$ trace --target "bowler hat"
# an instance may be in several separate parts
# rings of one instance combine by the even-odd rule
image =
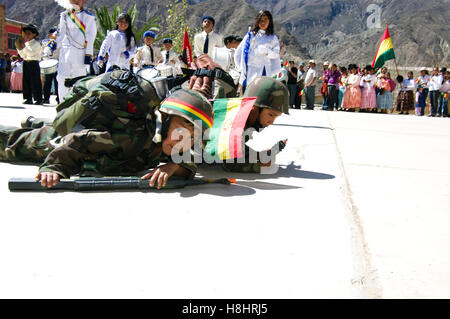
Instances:
[[[28,30],[35,34],[36,36],[39,35],[39,34],[38,30],[36,26],[32,24],[29,24],[27,25],[23,27],[22,26],[22,31],[24,32]]]

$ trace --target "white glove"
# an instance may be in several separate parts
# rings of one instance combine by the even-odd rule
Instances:
[[[260,46],[258,46],[255,51],[256,55],[263,56],[267,56],[269,52],[269,50],[266,46],[262,45]]]

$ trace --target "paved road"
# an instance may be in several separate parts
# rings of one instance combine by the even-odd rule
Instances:
[[[14,176],[26,177],[35,175],[36,167],[0,163],[0,191],[3,205],[0,214],[0,297],[26,297],[181,298],[333,298],[450,297],[449,252],[450,173],[447,164],[450,153],[450,121],[446,119],[406,117],[391,115],[357,114],[303,110],[292,112],[292,116],[279,118],[276,125],[263,132],[254,142],[262,147],[287,137],[289,146],[276,158],[281,167],[275,175],[233,174],[238,184],[191,187],[178,191],[93,193],[9,193],[6,180]],[[1,124],[16,125],[28,115],[52,117],[54,107],[31,106],[20,108],[20,95],[2,94],[0,109]],[[205,176],[227,176],[221,170],[202,167],[199,173]]]

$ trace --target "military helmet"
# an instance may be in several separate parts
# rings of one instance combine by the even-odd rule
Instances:
[[[269,108],[274,109],[281,112],[289,115],[289,92],[286,86],[281,82],[276,80],[269,77],[258,77],[253,81],[249,84],[244,93],[244,97],[257,97],[255,104],[255,106],[263,108]]]
[[[185,89],[179,89],[173,93],[161,103],[159,111],[167,114],[180,116],[186,119],[202,130],[202,132],[208,129],[212,128],[214,116],[213,108],[210,102],[202,95],[196,91]],[[199,124],[201,121],[201,127]]]

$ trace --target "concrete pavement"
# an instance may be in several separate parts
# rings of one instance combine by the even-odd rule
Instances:
[[[33,177],[37,167],[0,163],[0,191],[3,204],[0,213],[0,297],[7,298],[245,298],[333,298],[450,297],[448,214],[450,200],[449,169],[444,165],[450,154],[450,120],[404,116],[294,110],[291,117],[284,116],[255,139],[255,143],[268,146],[283,138],[289,139],[286,149],[276,158],[281,167],[275,175],[227,174],[214,167],[200,169],[200,175],[237,177],[237,185],[205,185],[176,191],[93,193],[10,193],[6,187],[9,177]],[[54,107],[21,106],[21,95],[1,94],[0,118],[2,124],[17,125],[28,115],[54,117]]]

